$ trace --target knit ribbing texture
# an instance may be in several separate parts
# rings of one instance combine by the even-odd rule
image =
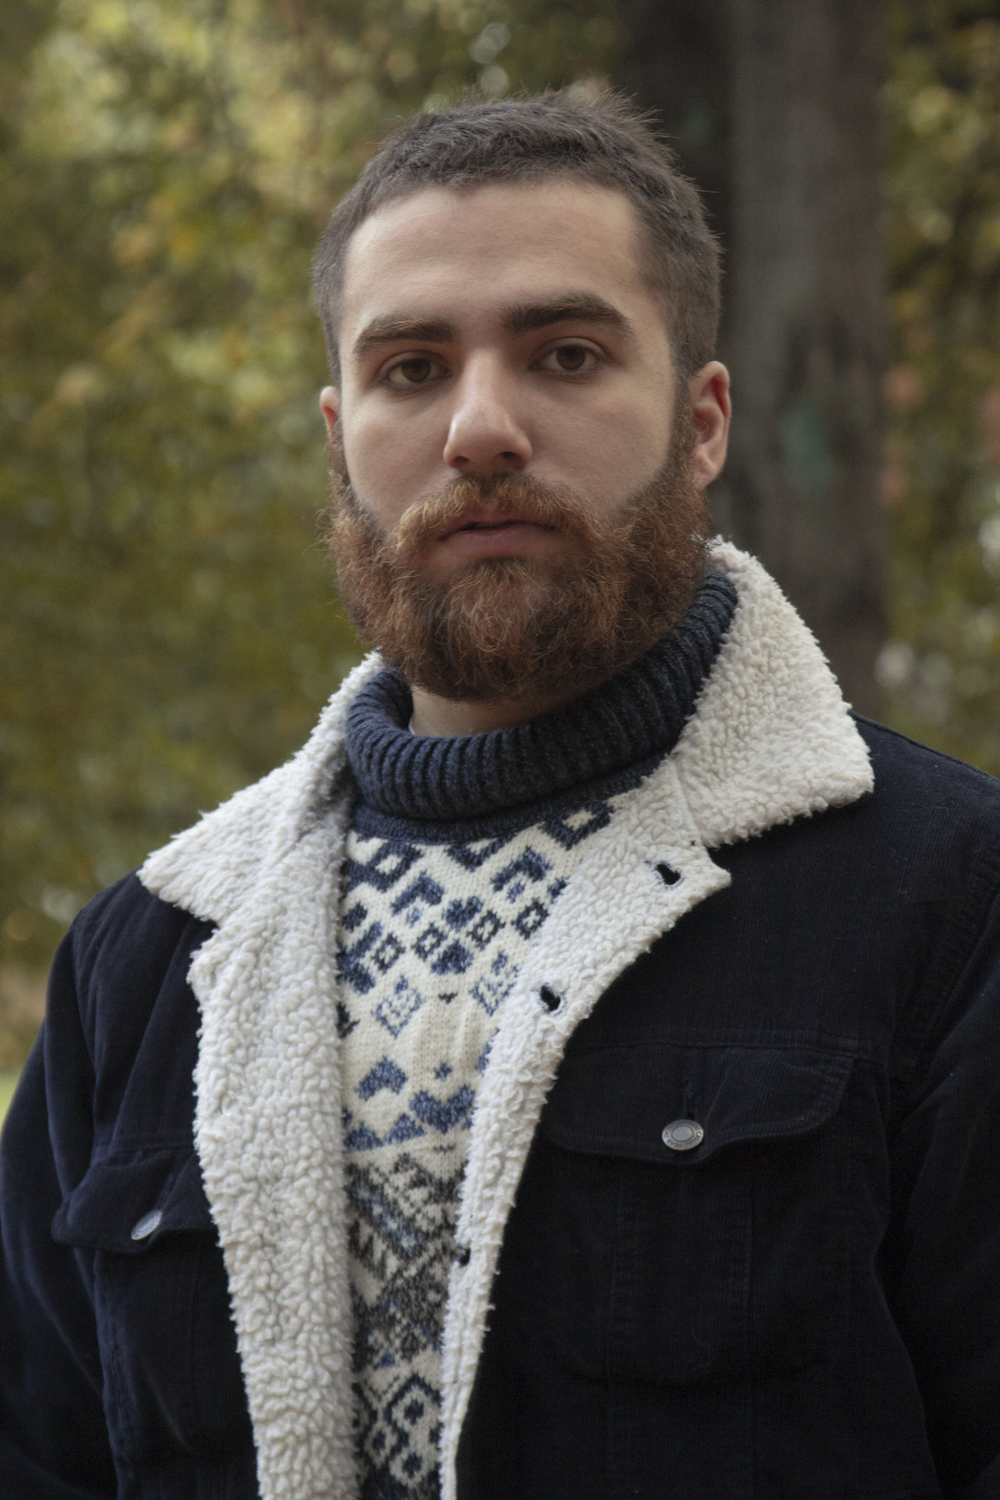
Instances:
[[[363,803],[386,815],[433,824],[504,815],[560,795],[669,751],[676,742],[714,661],[737,604],[734,587],[721,573],[709,571],[680,627],[622,672],[555,713],[489,733],[442,738],[415,736],[408,729],[413,702],[406,681],[394,670],[385,670],[354,698],[347,720],[347,756]]]

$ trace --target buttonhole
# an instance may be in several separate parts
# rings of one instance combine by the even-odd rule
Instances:
[[[669,887],[675,884],[682,878],[680,873],[667,863],[660,863],[656,865],[656,870],[665,885]]]
[[[471,1248],[467,1246],[459,1248],[455,1255],[455,1261],[458,1266],[464,1268],[470,1263],[471,1257]]]
[[[539,992],[539,997],[542,1003],[550,1012],[556,1010],[561,1003],[561,997],[555,993],[552,989],[547,986],[542,986]]]

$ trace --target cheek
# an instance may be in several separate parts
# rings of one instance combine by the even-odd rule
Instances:
[[[574,424],[574,430],[564,435],[564,447],[567,458],[577,471],[581,488],[609,498],[625,498],[658,473],[666,457],[670,438],[670,413],[660,404],[638,401],[595,403],[584,422]]]
[[[405,481],[407,469],[405,444],[399,442],[399,435],[377,423],[346,420],[343,431],[344,455],[350,480],[359,499],[384,524],[391,524],[405,505],[405,498],[400,493]]]
[[[345,459],[352,483],[359,498],[386,524],[392,524],[412,501],[442,479],[437,470],[440,466],[442,443],[436,439],[432,423],[419,420],[420,414],[403,409],[367,410],[363,405],[359,408],[344,407],[342,426]]]

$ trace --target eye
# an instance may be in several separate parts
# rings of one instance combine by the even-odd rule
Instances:
[[[428,356],[407,356],[389,367],[381,377],[382,381],[393,389],[414,389],[426,384],[435,378],[447,373],[445,367]]]
[[[539,362],[540,368],[559,373],[572,374],[589,374],[601,363],[600,356],[591,347],[578,343],[567,343],[547,352]]]

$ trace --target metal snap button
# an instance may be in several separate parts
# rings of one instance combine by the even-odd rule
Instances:
[[[662,1139],[665,1145],[674,1151],[686,1151],[694,1148],[702,1143],[705,1133],[703,1127],[695,1121],[687,1119],[679,1119],[667,1125],[662,1132]]]
[[[135,1241],[144,1239],[151,1235],[159,1226],[163,1217],[162,1210],[153,1210],[139,1219],[131,1230],[131,1238]]]

